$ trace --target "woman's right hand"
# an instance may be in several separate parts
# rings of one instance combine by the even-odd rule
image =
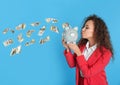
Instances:
[[[65,48],[66,48],[67,52],[71,51],[70,50],[67,44],[64,40],[65,39],[62,39],[62,43]]]

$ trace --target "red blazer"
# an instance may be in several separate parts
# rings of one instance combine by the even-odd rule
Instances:
[[[106,76],[105,70],[104,70],[106,66],[109,62],[112,55],[110,51],[109,50],[104,48],[104,46],[103,48],[102,46],[103,54],[101,53],[100,48],[96,48],[96,49],[92,54],[87,61],[85,59],[83,55],[79,56],[76,56],[76,54],[72,54],[71,52],[67,52],[65,49],[64,54],[65,56],[69,66],[72,68],[72,67],[76,67],[76,85],[108,85],[107,79]],[[85,46],[81,46],[83,47],[80,47],[81,53],[84,50]],[[80,69],[82,73],[84,77],[83,78],[80,74]]]

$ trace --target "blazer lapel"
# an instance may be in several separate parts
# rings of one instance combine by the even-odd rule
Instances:
[[[96,60],[100,57],[100,53],[99,48],[96,48],[96,49],[92,54],[87,61],[88,64],[90,65],[94,63],[95,61],[96,63]]]
[[[91,55],[87,61],[88,65],[90,65],[94,63],[95,61],[96,63],[96,61],[100,56],[101,54],[99,48],[97,47],[96,49]],[[85,45],[84,45],[80,47],[80,51],[83,52],[85,48]]]

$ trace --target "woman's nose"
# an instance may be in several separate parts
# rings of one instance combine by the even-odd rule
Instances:
[[[82,31],[85,31],[85,28],[83,28]]]

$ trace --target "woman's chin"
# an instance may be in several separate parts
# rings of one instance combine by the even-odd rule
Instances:
[[[82,38],[85,38],[83,35]]]
[[[83,39],[88,39],[86,37],[82,36]]]

